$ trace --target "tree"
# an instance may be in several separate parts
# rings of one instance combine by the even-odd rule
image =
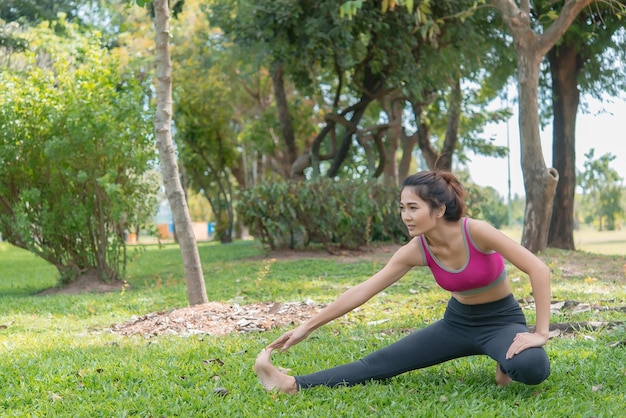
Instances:
[[[559,175],[555,169],[546,167],[541,146],[539,126],[538,95],[540,65],[543,58],[566,31],[576,17],[592,0],[565,0],[561,11],[551,24],[540,33],[534,31],[529,0],[521,0],[519,8],[512,0],[491,0],[492,4],[499,10],[513,38],[517,55],[517,77],[519,97],[519,120],[521,161],[526,197],[525,218],[521,244],[533,252],[543,251],[547,245],[549,223],[552,215],[552,206]]]
[[[540,141],[538,101],[539,72],[542,59],[566,31],[580,12],[596,0],[565,0],[559,13],[552,12],[552,24],[542,29],[541,33],[535,32],[529,0],[521,0],[519,7],[513,0],[490,0],[489,2],[498,9],[513,39],[517,56],[517,77],[519,96],[519,121],[522,167],[526,197],[525,219],[522,238],[522,245],[534,252],[542,250],[547,246],[548,228],[552,213],[552,205],[558,181],[558,171],[553,168],[548,169],[545,165]],[[387,7],[397,4],[405,4],[412,8],[413,2],[398,0],[385,0],[382,6]],[[353,8],[355,3],[360,6],[362,2],[345,2],[344,7]],[[623,9],[619,2],[608,2],[617,8]]]
[[[487,25],[469,24],[455,14],[461,8],[457,2],[437,2],[430,13],[446,23],[444,31],[430,20],[416,24],[416,19],[405,10],[398,9],[393,13],[381,13],[381,2],[359,2],[361,9],[354,19],[341,18],[336,2],[327,1],[315,3],[299,2],[246,1],[238,2],[222,1],[214,13],[214,21],[237,46],[249,48],[250,54],[269,66],[279,62],[285,78],[291,80],[300,93],[322,99],[315,102],[323,116],[318,133],[293,164],[291,172],[294,177],[312,177],[323,175],[334,177],[355,175],[354,171],[367,167],[367,171],[355,173],[371,177],[384,176],[385,181],[393,184],[408,172],[415,146],[419,143],[423,153],[428,153],[427,160],[445,162],[444,166],[450,168],[452,153],[467,149],[495,152],[503,152],[480,141],[474,133],[479,120],[494,120],[478,105],[470,113],[463,115],[471,107],[462,105],[462,95],[484,102],[498,89],[484,83],[481,74],[492,77],[503,60],[491,59],[494,55],[478,48],[486,44],[475,28],[488,29]],[[462,79],[485,87],[482,92],[470,92],[467,87],[461,88]],[[463,54],[467,59],[462,66],[457,63]],[[413,120],[406,117],[413,110]],[[402,155],[398,165],[398,150]],[[412,132],[405,128],[412,124]]]
[[[576,182],[575,152],[576,134],[575,136],[576,116],[580,108],[581,94],[585,93],[598,97],[602,95],[617,95],[626,88],[623,64],[626,51],[623,47],[623,22],[610,5],[603,3],[597,3],[592,7],[586,8],[577,18],[563,37],[548,53],[551,81],[551,90],[552,102],[553,147],[552,151],[553,165],[560,174],[553,205],[560,209],[553,212],[550,224],[547,246],[575,250],[573,233],[574,223],[574,202]],[[552,8],[554,3],[535,3],[539,20],[551,19],[554,14]],[[622,36],[614,36],[620,32]]]
[[[187,205],[179,174],[171,131],[172,113],[172,68],[169,47],[169,26],[170,12],[168,0],[155,0],[152,4],[154,12],[154,21],[156,48],[156,68],[157,88],[156,93],[157,103],[154,124],[165,191],[173,213],[175,232],[177,236],[181,251],[185,273],[185,277],[189,304],[196,305],[208,302],[203,274],[197,246]],[[146,4],[141,0],[136,0],[139,5]]]
[[[215,222],[216,236],[222,244],[233,242],[235,220],[234,205],[235,193],[245,181],[242,175],[243,153],[237,140],[238,126],[236,105],[244,104],[235,100],[238,84],[231,69],[239,64],[228,59],[215,35],[216,31],[210,28],[206,19],[197,19],[203,15],[199,2],[186,2],[184,11],[176,18],[182,23],[174,31],[174,70],[180,79],[173,92],[175,104],[174,121],[176,129],[174,138],[179,152],[179,160],[186,174],[186,187],[200,194],[210,204]]]
[[[592,214],[598,221],[599,230],[603,230],[603,224],[606,219],[606,229],[611,230],[616,229],[617,220],[624,214],[624,210],[621,206],[621,200],[623,187],[621,183],[623,179],[621,179],[617,171],[611,168],[610,164],[616,157],[609,153],[604,155],[597,159],[594,159],[595,150],[591,149],[585,156],[584,170],[581,174],[579,184],[583,190],[583,198],[586,202],[588,207],[592,209]]]
[[[14,245],[29,250],[56,267],[63,285],[82,275],[94,276],[104,280],[123,279],[126,262],[125,232],[134,226],[143,224],[153,215],[155,182],[146,177],[155,154],[153,141],[145,109],[136,104],[142,100],[143,90],[131,73],[122,75],[119,64],[112,55],[94,41],[97,37],[82,37],[77,27],[61,19],[58,23],[69,36],[62,39],[45,24],[24,33],[28,50],[13,57],[19,67],[5,67],[0,72],[0,154],[0,230],[4,238]]]

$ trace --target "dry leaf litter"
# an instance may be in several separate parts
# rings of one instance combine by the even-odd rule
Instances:
[[[137,316],[122,324],[115,324],[111,326],[111,332],[124,336],[139,335],[149,338],[161,335],[178,335],[185,336],[197,334],[204,334],[216,336],[224,335],[235,332],[243,333],[260,332],[266,331],[272,328],[298,324],[308,319],[320,310],[323,306],[308,300],[304,302],[274,303],[260,303],[240,305],[236,303],[228,304],[214,302],[183,308]]]

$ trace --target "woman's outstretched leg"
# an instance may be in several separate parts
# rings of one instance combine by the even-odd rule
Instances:
[[[471,341],[471,329],[467,332],[448,324],[444,319],[424,328],[420,329],[385,347],[375,351],[359,360],[307,375],[299,375],[295,377],[298,388],[305,389],[320,385],[332,387],[341,386],[351,386],[371,380],[381,380],[396,376],[405,372],[431,366],[456,358],[476,354]]]
[[[265,348],[258,355],[254,365],[254,370],[265,389],[269,391],[276,390],[280,391],[282,393],[294,394],[298,392],[298,387],[295,378],[284,373],[271,363],[271,354],[273,350]]]

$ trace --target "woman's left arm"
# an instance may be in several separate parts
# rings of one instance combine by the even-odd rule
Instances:
[[[487,251],[493,250],[499,253],[507,260],[529,276],[536,310],[536,329],[534,333],[522,333],[517,336],[506,355],[510,358],[527,348],[542,346],[548,341],[549,335],[551,293],[550,286],[550,272],[548,267],[535,255],[527,249],[484,221],[473,220],[470,225],[472,238],[480,248]]]

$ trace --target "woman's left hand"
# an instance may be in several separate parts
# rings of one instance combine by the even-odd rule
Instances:
[[[514,337],[513,342],[507,351],[506,356],[507,360],[512,358],[526,349],[534,347],[541,347],[547,343],[548,337],[535,333],[525,332],[523,333],[519,333]]]

